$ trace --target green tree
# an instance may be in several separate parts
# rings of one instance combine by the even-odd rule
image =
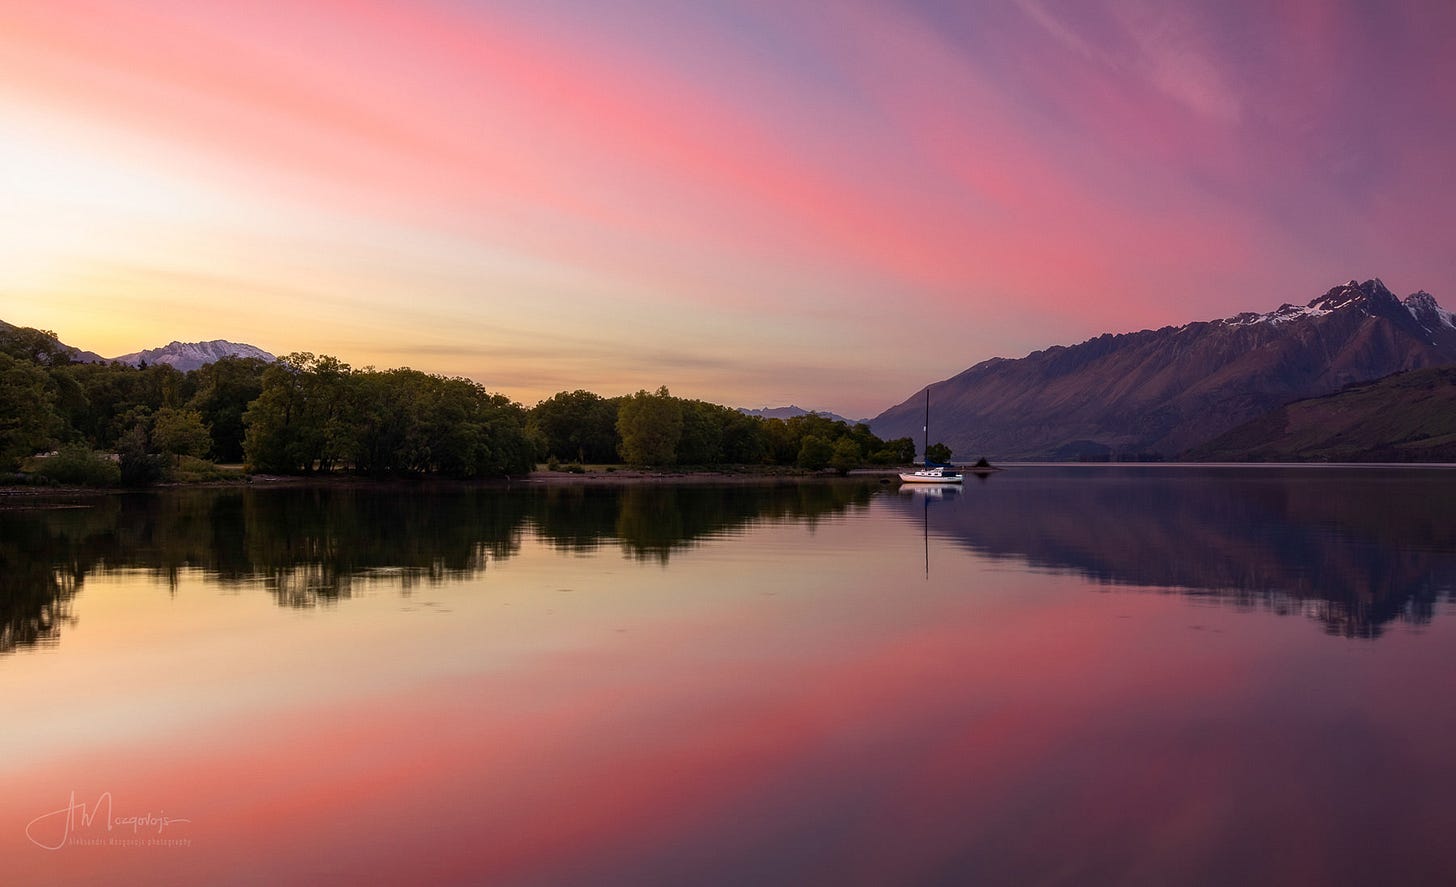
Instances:
[[[863,460],[862,450],[859,443],[852,436],[843,436],[834,444],[832,454],[828,464],[842,476],[847,475],[849,471],[860,466]]]
[[[723,429],[728,408],[698,400],[681,401],[683,423],[675,454],[677,464],[696,465],[714,465],[723,461]]]
[[[169,364],[160,363],[140,368],[141,382],[141,390],[146,403],[154,410],[170,406],[180,406],[186,401],[188,393],[188,384],[186,375]]]
[[[300,428],[304,421],[304,403],[298,376],[304,371],[297,365],[281,361],[264,371],[260,395],[250,404],[243,417],[245,429],[244,448],[245,464],[250,471],[292,473],[301,468],[298,458],[302,445],[296,440],[302,436]]]
[[[834,446],[826,439],[816,434],[809,434],[803,437],[797,459],[798,467],[806,470],[817,471],[827,467],[834,455]]]
[[[187,403],[188,407],[198,411],[211,432],[213,456],[220,462],[242,462],[245,431],[243,417],[248,407],[262,392],[262,377],[269,364],[258,358],[244,358],[228,356],[194,370],[188,375],[195,390]]]
[[[151,443],[158,451],[178,457],[185,456],[201,457],[206,455],[212,445],[212,437],[202,418],[201,413],[195,410],[164,407],[154,416]]]
[[[117,442],[120,480],[126,486],[146,486],[161,480],[165,470],[162,457],[151,452],[147,433],[144,427],[140,424],[123,434]]]
[[[655,394],[642,390],[622,401],[618,411],[617,429],[621,439],[620,452],[623,459],[629,464],[641,466],[674,464],[679,440],[683,430],[683,409],[680,401],[672,397],[666,386],[661,386]]]
[[[60,343],[52,331],[23,327],[14,327],[0,323],[0,352],[9,356],[28,363],[46,367],[67,365],[72,361],[72,352]]]
[[[945,463],[949,463],[952,456],[952,451],[948,446],[943,443],[938,442],[928,446],[926,454],[926,460],[931,461]]]
[[[770,458],[771,445],[765,427],[765,421],[762,417],[746,415],[737,409],[727,410],[724,415],[721,441],[723,458],[728,463],[746,465],[763,463]]]
[[[342,452],[342,459],[357,471],[365,474],[422,473],[429,469],[429,448],[422,439],[423,429],[422,415],[430,400],[429,375],[410,369],[382,371],[366,368],[349,375],[345,387],[347,394],[346,420],[351,429]]]
[[[525,431],[526,418],[525,409],[502,395],[492,395],[477,383],[466,378],[436,379],[436,395],[426,418],[427,435],[430,441],[432,469],[450,477],[465,478],[527,474],[534,465],[534,448]]]
[[[355,426],[349,421],[349,412],[354,403],[348,395],[350,367],[331,356],[300,352],[286,356],[265,370],[262,380],[262,391],[244,415],[245,434],[244,451],[246,463],[254,469],[284,473],[308,473],[331,470],[355,447],[349,436]]]
[[[770,464],[791,465],[796,463],[801,443],[799,437],[794,436],[794,431],[785,420],[775,418],[762,420],[760,435],[765,451],[764,460]]]
[[[44,369],[32,363],[0,352],[0,470],[11,471],[18,467],[22,460],[51,446],[62,422],[54,409],[54,388]]]
[[[875,464],[886,465],[908,465],[914,462],[916,453],[916,446],[912,438],[904,437],[885,442],[872,453],[871,459]]]
[[[537,444],[541,458],[554,458],[584,462],[614,462],[619,456],[619,438],[616,426],[618,417],[616,400],[609,400],[589,391],[563,391],[537,404],[529,413],[527,429]]]
[[[159,364],[143,369],[118,363],[102,364],[77,363],[55,367],[50,370],[61,394],[58,406],[69,427],[66,435],[73,439],[80,439],[101,450],[114,450],[119,438],[140,422],[150,426],[151,416],[164,406],[181,406],[182,396],[188,385],[185,377],[169,365]]]

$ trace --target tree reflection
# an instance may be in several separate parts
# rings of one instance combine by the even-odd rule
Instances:
[[[120,509],[117,499],[104,498],[83,502],[57,503],[36,502],[33,507],[0,511],[0,656],[25,647],[56,645],[62,627],[75,624],[72,603],[87,574],[95,571],[115,548],[115,522]]]
[[[627,554],[637,560],[656,560],[665,565],[674,551],[697,544],[700,540],[739,529],[761,521],[790,520],[813,524],[820,516],[866,506],[875,488],[864,484],[796,484],[767,487],[744,485],[717,487],[683,486],[632,486],[620,491],[614,534]]]
[[[74,623],[73,600],[89,576],[110,571],[141,570],[175,593],[186,571],[201,571],[221,586],[241,589],[262,586],[285,608],[323,607],[350,598],[361,584],[382,583],[408,593],[417,586],[464,579],[484,573],[489,562],[516,555],[528,531],[562,551],[587,552],[615,542],[631,557],[667,562],[674,553],[765,519],[816,520],[820,515],[866,505],[876,486],[852,483],[772,486],[473,489],[391,487],[182,490],[100,497],[0,513],[0,655],[24,647],[56,643],[64,626]]]
[[[789,483],[776,485],[741,484],[717,486],[685,485],[646,485],[615,487],[577,485],[547,489],[535,496],[531,519],[540,536],[558,550],[586,553],[616,541],[630,558],[667,563],[674,552],[693,547],[706,538],[728,534],[761,521],[789,520],[813,522],[822,515],[866,506],[878,485],[859,483],[802,484]]]
[[[490,562],[516,555],[528,533],[559,551],[587,553],[615,544],[631,559],[664,563],[685,549],[768,521],[817,522],[821,517],[867,506],[879,485],[852,483],[774,485],[598,487],[587,485],[506,490],[396,487],[182,490],[54,502],[52,507],[0,510],[0,654],[54,643],[76,618],[72,603],[88,577],[110,571],[141,570],[175,593],[187,571],[201,571],[225,588],[265,588],[282,607],[324,607],[352,597],[362,585],[378,583],[401,590],[479,576]],[[1209,471],[1112,469],[1007,473],[937,509],[934,528],[984,555],[1019,559],[1035,568],[1075,572],[1102,584],[1172,590],[1237,606],[1308,616],[1334,636],[1375,638],[1392,623],[1427,624],[1441,601],[1456,598],[1456,473],[1254,469]]]

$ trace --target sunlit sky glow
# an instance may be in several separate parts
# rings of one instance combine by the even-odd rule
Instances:
[[[55,330],[65,342],[110,356],[179,340],[230,338],[277,352],[331,353],[354,365],[402,366],[471,377],[528,405],[560,389],[583,387],[611,395],[666,383],[677,394],[742,406],[797,404],[866,417],[974,363],[1095,335],[1272,309],[1352,278],[1381,277],[1401,295],[1422,287],[1456,304],[1455,202],[1456,4],[1407,3],[929,2],[387,2],[383,0],[233,3],[0,0],[0,320]]]

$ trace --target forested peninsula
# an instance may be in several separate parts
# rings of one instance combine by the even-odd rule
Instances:
[[[4,482],[48,482],[105,486],[220,479],[228,475],[217,464],[240,465],[253,474],[484,479],[527,475],[540,463],[579,471],[584,464],[624,464],[636,467],[786,466],[811,471],[911,463],[916,449],[910,437],[883,442],[868,428],[811,414],[784,420],[750,416],[730,407],[673,396],[666,387],[610,398],[585,390],[563,391],[528,408],[469,379],[436,375],[410,369],[355,369],[333,357],[296,352],[271,363],[255,358],[225,358],[185,373],[167,365],[81,362],[49,331],[12,327],[0,329],[0,469]]]

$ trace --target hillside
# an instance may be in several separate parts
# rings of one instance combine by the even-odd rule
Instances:
[[[1190,458],[1208,461],[1456,461],[1456,367],[1439,367],[1400,373],[1327,396],[1294,402],[1240,426],[1189,453]]]
[[[58,357],[64,355],[61,361],[68,360],[75,362],[106,362],[100,355],[65,344],[49,332],[25,327],[18,327],[0,319],[0,332],[20,332],[33,337],[31,341],[35,351],[46,351]]]
[[[932,387],[932,437],[949,444],[958,457],[1075,459],[1083,456],[1150,453],[1172,458],[1290,401],[1322,395],[1400,371],[1456,363],[1456,323],[1429,293],[1419,292],[1398,300],[1379,279],[1337,286],[1302,306],[1286,304],[1271,312],[1118,335],[1106,334],[1074,346],[1048,348],[1017,360],[992,358]],[[881,437],[922,436],[924,388],[872,420],[873,431]]]

